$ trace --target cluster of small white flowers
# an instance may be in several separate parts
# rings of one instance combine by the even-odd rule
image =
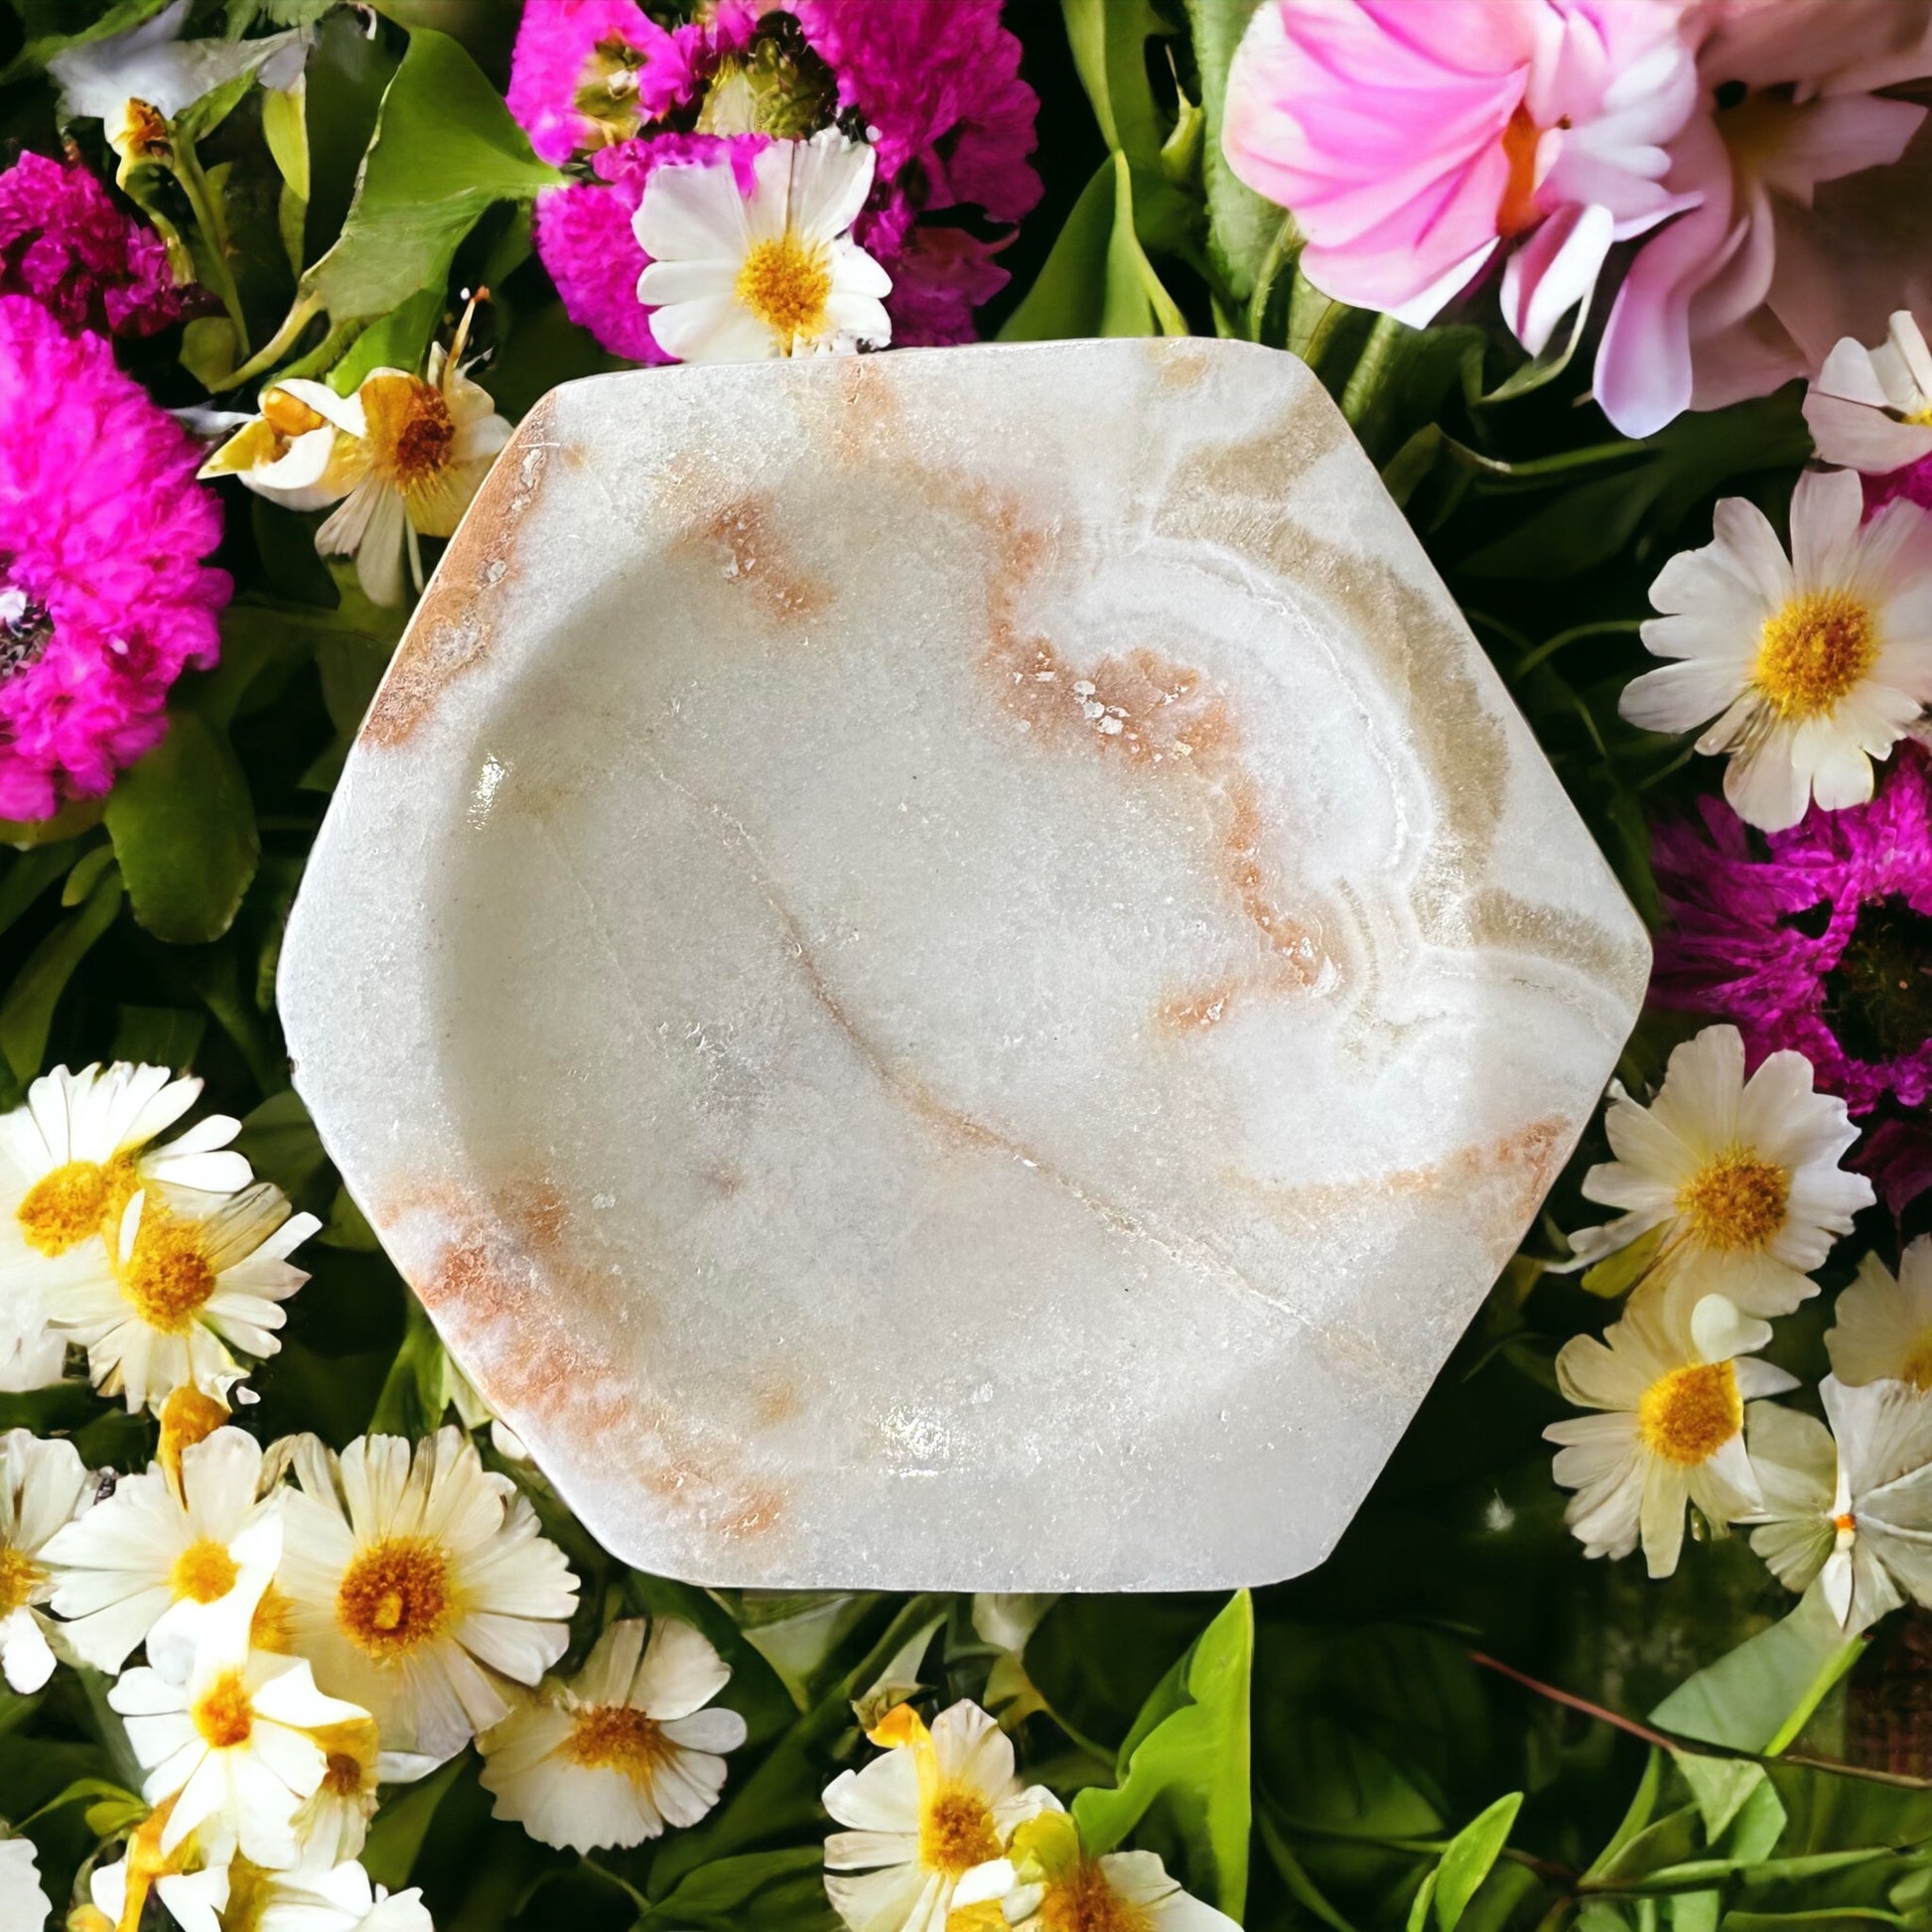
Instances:
[[[1792,500],[1789,556],[1763,512],[1743,497],[1717,504],[1713,544],[1672,557],[1650,592],[1660,616],[1642,626],[1646,646],[1671,662],[1632,681],[1623,692],[1622,714],[1637,725],[1673,734],[1703,726],[1697,751],[1727,756],[1725,795],[1743,820],[1767,832],[1791,828],[1813,803],[1830,811],[1865,802],[1873,793],[1873,764],[1916,729],[1932,699],[1932,516],[1916,502],[1897,495],[1866,520],[1863,475],[1885,476],[1932,454],[1932,354],[1909,311],[1892,316],[1888,342],[1868,350],[1850,338],[1837,345],[1810,389],[1804,409],[1823,462],[1844,467],[1803,476]]]
[[[1632,1280],[1625,1313],[1600,1339],[1577,1336],[1558,1355],[1558,1378],[1569,1401],[1600,1413],[1551,1426],[1558,1481],[1575,1489],[1567,1519],[1590,1556],[1623,1557],[1641,1545],[1652,1577],[1670,1576],[1680,1557],[1688,1501],[1718,1533],[1731,1523],[1752,1526],[1752,1545],[1782,1582],[1800,1591],[1816,1586],[1842,1626],[1861,1629],[1909,1597],[1932,1604],[1932,1237],[1906,1247],[1897,1279],[1871,1254],[1837,1302],[1837,1323],[1825,1337],[1833,1368],[1818,1391],[1829,1424],[1763,1399],[1797,1387],[1797,1378],[1755,1357],[1772,1336],[1770,1323],[1819,1292],[1811,1276],[1873,1195],[1869,1182],[1838,1165],[1856,1137],[1842,1100],[1813,1092],[1811,1065],[1791,1050],[1770,1054],[1747,1081],[1738,1032],[1720,1025],[1675,1049],[1662,1087],[1646,1108],[1614,1085],[1605,1123],[1615,1161],[1589,1170],[1585,1195],[1625,1211],[1618,1221],[1572,1236],[1578,1258]]]
[[[151,1806],[118,1859],[103,1845],[78,1920],[133,1932],[153,1896],[188,1932],[431,1932],[419,1893],[384,1894],[358,1863],[383,1785],[415,1780],[478,1741],[497,1813],[557,1847],[626,1846],[699,1820],[717,1801],[744,1720],[710,1705],[730,1673],[702,1634],[676,1619],[614,1622],[568,1683],[546,1676],[567,1652],[578,1586],[515,1481],[486,1469],[468,1433],[448,1426],[419,1442],[369,1435],[337,1453],[310,1436],[263,1446],[230,1418],[247,1365],[276,1351],[283,1302],[307,1279],[286,1258],[316,1227],[228,1147],[238,1123],[213,1116],[156,1147],[199,1097],[201,1083],[154,1067],[120,1065],[45,1075],[0,1126],[0,1332],[13,1390],[59,1382],[69,1343],[84,1347],[95,1387],[159,1418],[157,1457],[144,1473],[89,1472],[72,1443],[17,1430],[0,1439],[0,1669],[17,1692],[38,1691],[62,1661],[105,1672]],[[49,1911],[27,1841],[0,1838],[0,1897],[6,1925],[42,1925]]]
[[[1021,1785],[1010,1740],[987,1711],[962,1699],[926,1725],[908,1705],[895,1706],[866,1734],[886,1752],[861,1769],[843,1772],[822,1794],[826,1810],[843,1827],[826,1841],[827,1894],[843,1921],[856,1932],[1057,1932],[1058,1927],[1137,1928],[1141,1932],[1236,1932],[1235,1920],[1183,1890],[1152,1851],[1087,1853],[1073,1821],[1045,1787]]]

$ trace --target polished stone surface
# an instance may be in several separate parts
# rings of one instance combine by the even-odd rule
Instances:
[[[1566,1158],[1633,1022],[1648,967],[1643,931],[1409,529],[1318,384],[1289,355],[1226,344],[1118,342],[945,350],[607,376],[557,390],[527,418],[441,565],[351,756],[290,923],[280,991],[300,1088],[351,1189],[467,1370],[602,1542],[638,1566],[715,1585],[1021,1589],[1225,1587],[1298,1573],[1329,1550]]]

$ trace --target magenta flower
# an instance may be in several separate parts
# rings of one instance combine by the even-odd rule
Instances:
[[[115,365],[108,343],[89,332],[69,337],[53,314],[28,297],[0,294],[0,818],[48,817],[65,798],[104,794],[117,771],[157,744],[165,730],[165,694],[183,668],[210,666],[218,655],[217,615],[231,593],[228,575],[202,562],[220,540],[222,516],[214,493],[193,481],[203,452]]]
[[[151,335],[183,316],[186,294],[174,285],[165,246],[159,236],[117,206],[103,185],[78,160],[65,163],[27,151],[0,175],[0,292],[31,295],[71,331],[89,327],[135,337]]]
[[[1696,74],[1674,0],[1267,0],[1245,35],[1230,74],[1224,148],[1235,174],[1294,213],[1308,240],[1301,259],[1310,280],[1333,297],[1422,326],[1506,249],[1503,306],[1511,328],[1532,351],[1543,347],[1561,317],[1588,295],[1612,243],[1645,232],[1688,204],[1665,187],[1668,143],[1696,107]]]
[[[763,135],[719,136],[661,132],[607,148],[592,158],[597,181],[544,192],[538,199],[535,219],[536,244],[572,321],[590,330],[608,350],[635,361],[658,364],[674,359],[658,346],[650,328],[651,311],[638,301],[637,281],[650,259],[636,239],[631,222],[651,174],[664,163],[702,163],[728,154],[742,194],[752,193],[752,160],[768,143]]]
[[[1701,802],[1702,830],[1686,822],[1658,827],[1653,838],[1653,865],[1672,919],[1658,935],[1653,995],[1661,1004],[1721,1017],[1738,1025],[1753,1064],[1772,1051],[1794,1047],[1812,1062],[1820,1088],[1843,1095],[1853,1115],[1867,1114],[1884,1102],[1919,1110],[1932,1100],[1932,758],[1913,744],[1904,745],[1870,803],[1838,811],[1812,810],[1797,826],[1756,841],[1727,807],[1713,798]]]
[[[633,135],[693,97],[705,49],[703,30],[691,26],[669,31],[646,16],[634,0],[527,0],[514,49],[507,102],[540,158],[555,165]]]
[[[630,0],[536,0],[526,8],[514,56],[509,104],[545,159],[573,163],[591,179],[539,197],[536,244],[571,317],[610,349],[636,361],[665,361],[635,291],[648,260],[629,227],[650,172],[667,159],[704,160],[726,138],[741,171],[767,139],[803,139],[837,121],[876,147],[875,190],[852,229],[853,240],[887,269],[895,285],[887,302],[897,344],[933,345],[974,340],[973,312],[1008,280],[995,258],[1006,241],[975,224],[1016,222],[1036,204],[1041,186],[1031,164],[1037,99],[1019,75],[1020,44],[1001,24],[999,0],[796,0],[766,9],[727,0],[702,24],[668,31],[650,22]]]

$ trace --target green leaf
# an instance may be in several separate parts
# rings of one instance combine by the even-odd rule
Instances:
[[[77,30],[44,31],[42,23],[59,19],[71,10],[48,5],[20,6],[27,35],[26,44],[4,69],[0,69],[0,85],[9,84],[36,70],[68,49],[96,42],[133,29],[160,11],[169,0],[111,0],[92,21]]]
[[[285,1089],[264,1100],[244,1117],[233,1146],[247,1158],[259,1176],[271,1180],[298,1203],[308,1198],[331,1165],[303,1101],[293,1089]]]
[[[1499,1798],[1456,1834],[1443,1855],[1436,1876],[1435,1907],[1440,1932],[1453,1932],[1463,1913],[1503,1850],[1524,1800],[1520,1791]]]
[[[447,1762],[422,1780],[389,1794],[371,1825],[360,1860],[373,1881],[394,1891],[407,1885],[424,1840],[437,1810],[467,1763],[467,1752]]]
[[[1000,334],[1003,341],[1068,340],[1099,336],[1141,337],[1186,335],[1187,323],[1160,280],[1142,246],[1134,224],[1134,179],[1125,158],[1117,151],[1094,175],[1074,207],[1035,284]]]
[[[1672,1753],[1678,1768],[1693,1793],[1703,1820],[1707,1842],[1717,1844],[1756,1789],[1768,1781],[1764,1768],[1750,1759],[1720,1758],[1689,1751]]]
[[[1206,248],[1209,262],[1230,300],[1245,304],[1255,289],[1257,274],[1283,224],[1283,210],[1238,180],[1227,163],[1222,147],[1228,70],[1242,35],[1261,0],[1184,0],[1198,72],[1205,127],[1201,166],[1208,217]]]
[[[1595,1861],[1587,1867],[1587,1876],[1600,1876],[1614,1862],[1628,1845],[1648,1828],[1653,1818],[1661,1786],[1664,1761],[1663,1753],[1653,1746],[1649,1752],[1639,1786],[1617,1829]]]
[[[16,856],[0,878],[0,933],[11,927],[52,885],[64,878],[79,859],[83,849],[78,840],[35,848]]]
[[[248,785],[224,736],[193,710],[176,709],[165,741],[121,777],[109,799],[105,819],[137,920],[159,938],[170,943],[201,944],[219,938],[228,928],[255,874],[261,848]]]
[[[1740,1750],[1775,1754],[1793,1735],[1862,1651],[1863,1638],[1847,1636],[1815,1587],[1790,1614],[1686,1681],[1649,1714],[1653,1723],[1676,1734]]]
[[[108,843],[90,849],[74,864],[64,885],[60,902],[64,909],[69,909],[83,901],[115,857],[112,845]]]
[[[1411,1902],[1405,1925],[1405,1932],[1425,1932],[1429,1923],[1431,1908],[1435,1900],[1439,1876],[1438,1868],[1432,1867],[1424,1875]]]
[[[190,1069],[206,1033],[207,1017],[202,1013],[180,1009],[121,1004],[119,1022],[110,1051],[111,1058],[170,1067],[180,1072]]]
[[[445,307],[445,291],[441,282],[418,291],[392,312],[365,330],[327,377],[331,387],[344,396],[352,393],[372,370],[385,367],[414,372],[420,369]]]
[[[0,1005],[0,1054],[18,1081],[25,1083],[40,1071],[54,1015],[61,996],[82,959],[113,922],[122,897],[120,874],[111,870],[101,876],[82,907],[55,928],[30,955]]]
[[[824,1894],[824,1847],[815,1844],[723,1859],[693,1869],[667,1895],[647,1908],[644,1923],[681,1927],[697,1924],[730,1928],[732,1932],[781,1923],[788,1928],[837,1924]]]
[[[1245,1901],[1250,1826],[1250,1702],[1254,1633],[1252,1599],[1240,1590],[1154,1692],[1121,1749],[1116,1789],[1090,1788],[1077,1793],[1071,1808],[1083,1845],[1094,1857],[1114,1850],[1154,1814],[1179,1849],[1189,1887],[1238,1920]]]
[[[420,27],[386,91],[351,207],[338,240],[304,277],[297,306],[326,310],[336,319],[384,317],[427,288],[443,289],[457,248],[487,209],[501,201],[523,202],[566,178],[536,158],[504,102],[458,41]]]

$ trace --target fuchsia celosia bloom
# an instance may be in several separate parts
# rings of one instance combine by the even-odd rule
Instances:
[[[877,148],[876,187],[852,233],[889,271],[895,343],[943,344],[974,339],[973,311],[1007,282],[995,258],[1000,245],[965,222],[1015,222],[1038,201],[1039,181],[1030,164],[1037,99],[1019,76],[1019,42],[1001,26],[999,0],[801,0],[767,8],[727,0],[702,23],[664,30],[629,0],[535,0],[525,10],[513,59],[509,104],[544,158],[572,166],[587,179],[538,198],[536,244],[571,317],[615,353],[649,363],[665,360],[635,290],[647,260],[629,223],[651,171],[667,160],[729,163],[740,176],[767,139],[802,139],[837,120]]]
[[[1656,828],[1652,860],[1671,917],[1658,937],[1653,996],[1662,1004],[1720,1017],[1738,1025],[1753,1063],[1778,1048],[1795,1047],[1812,1062],[1820,1088],[1842,1095],[1856,1116],[1887,1103],[1912,1111],[1932,1105],[1932,758],[1911,744],[1901,747],[1872,802],[1839,811],[1812,810],[1797,827],[1756,840],[1722,801],[1701,801],[1702,828],[1685,822]]]
[[[0,295],[0,818],[30,819],[49,816],[65,798],[104,794],[116,773],[163,737],[165,694],[183,668],[210,666],[218,655],[217,615],[231,594],[228,575],[202,562],[220,540],[222,518],[214,493],[193,481],[203,453],[133,380],[116,369],[108,342],[88,332],[69,336],[51,312],[25,296]]]
[[[28,294],[54,313],[69,331],[90,327],[136,337],[149,335],[181,318],[186,294],[175,287],[164,243],[152,230],[118,207],[103,185],[78,161],[64,163],[27,151],[0,175],[0,292]]]
[[[1301,259],[1309,278],[1331,297],[1423,325],[1507,247],[1503,304],[1511,327],[1532,350],[1544,345],[1559,319],[1589,292],[1612,242],[1644,232],[1686,205],[1665,188],[1668,143],[1696,106],[1696,74],[1674,0],[1267,0],[1244,37],[1230,75],[1224,147],[1236,175],[1293,212],[1308,241]]]

